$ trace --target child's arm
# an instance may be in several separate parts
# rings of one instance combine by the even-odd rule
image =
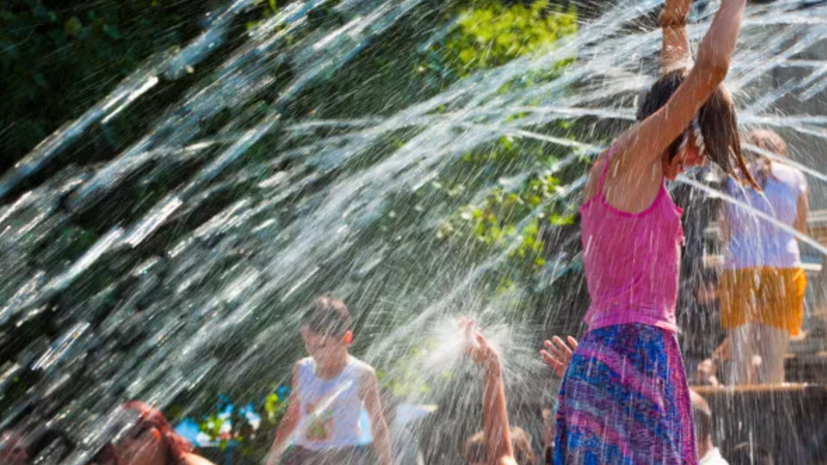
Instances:
[[[508,417],[501,363],[498,355],[483,336],[479,332],[472,335],[475,344],[469,350],[472,360],[484,369],[483,416],[483,433],[488,461],[492,465],[505,465],[514,463],[514,456]]]
[[[808,195],[806,191],[799,195],[797,202],[797,215],[795,225],[796,229],[800,232],[804,234],[808,234],[808,224],[809,204]]]
[[[267,456],[266,461],[266,465],[278,465],[292,435],[295,430],[300,418],[300,408],[297,394],[298,368],[297,364],[293,371],[291,391],[286,412],[279,423],[273,444]]]
[[[391,449],[391,443],[387,425],[383,414],[377,379],[375,372],[372,369],[363,376],[360,388],[361,388],[364,405],[369,417],[374,450],[379,460],[379,465],[392,465],[393,461]]]
[[[578,346],[578,342],[571,336],[567,336],[567,342],[564,342],[559,336],[554,336],[551,341],[548,340],[544,341],[545,350],[541,350],[541,355],[545,363],[562,378],[572,357],[574,351]]]
[[[671,97],[665,106],[640,123],[623,133],[618,139],[615,150],[617,155],[610,160],[612,167],[617,174],[615,180],[609,179],[614,185],[630,195],[640,191],[641,173],[651,172],[654,165],[660,163],[663,152],[688,128],[700,109],[725,79],[735,47],[746,0],[722,0],[722,3],[700,47],[697,62],[687,77]]]
[[[483,399],[483,432],[486,443],[486,453],[491,464],[498,465],[508,463],[514,456],[511,438],[504,387],[499,359],[495,353],[496,362],[488,363],[485,369],[485,375]]]
[[[686,26],[692,0],[667,0],[660,16],[660,20],[663,33],[661,64],[661,74],[663,75],[691,64],[691,48]]]

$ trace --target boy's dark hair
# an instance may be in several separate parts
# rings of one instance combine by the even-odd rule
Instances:
[[[774,463],[772,456],[769,451],[757,445],[748,443],[742,443],[733,448],[726,458],[730,465],[773,465]]]
[[[712,413],[707,401],[698,394],[693,391],[690,391],[690,395],[695,432],[696,441],[702,441],[712,437],[713,426]]]
[[[696,118],[703,134],[706,156],[721,168],[728,175],[758,187],[745,161],[742,149],[735,106],[729,93],[724,86],[720,86],[701,108]],[[642,121],[662,108],[668,101],[688,75],[688,69],[682,68],[665,74],[641,97],[637,113],[637,120]],[[690,127],[668,147],[669,161],[678,154],[683,138],[692,133]],[[736,165],[740,172],[740,176],[735,173]]]
[[[515,460],[518,465],[535,465],[536,463],[530,435],[525,431],[518,427],[511,427],[511,434],[512,444]],[[488,463],[485,446],[484,433],[478,432],[466,441],[464,451],[464,455],[467,463]]]
[[[316,299],[308,310],[303,315],[301,321],[301,326],[307,327],[313,333],[329,337],[340,338],[344,336],[346,332],[350,330],[352,323],[349,310],[343,301],[327,296],[323,296]]]

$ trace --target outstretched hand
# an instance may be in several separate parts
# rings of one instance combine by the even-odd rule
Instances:
[[[550,368],[556,372],[559,377],[562,377],[571,359],[573,352],[578,346],[578,341],[569,335],[566,343],[559,336],[554,336],[551,341],[547,340],[544,342],[545,350],[541,350],[541,355],[544,361]]]
[[[500,361],[499,356],[496,351],[479,331],[475,327],[474,321],[468,321],[463,322],[466,347],[465,353],[475,364],[488,371],[500,372]]]

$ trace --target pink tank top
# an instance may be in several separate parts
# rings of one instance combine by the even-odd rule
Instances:
[[[663,185],[651,206],[642,212],[633,214],[621,211],[611,206],[604,196],[603,187],[613,150],[611,149],[604,165],[600,180],[598,193],[581,207],[582,229],[585,274],[591,299],[591,304],[586,316],[589,331],[612,325],[638,323],[654,326],[675,332],[677,328],[675,314],[679,275],[680,249],[683,237],[680,220],[681,210],[676,206]]]

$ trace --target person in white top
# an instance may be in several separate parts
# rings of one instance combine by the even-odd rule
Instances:
[[[362,456],[360,417],[363,409],[367,411],[374,449],[380,465],[392,465],[391,445],[386,422],[383,415],[376,374],[372,367],[350,355],[348,349],[353,340],[349,311],[343,301],[324,296],[317,299],[302,318],[300,332],[309,356],[297,362],[294,369],[291,395],[285,415],[280,423],[267,460],[267,465],[277,465],[283,458],[286,464],[339,465],[345,463],[358,463]],[[292,441],[294,447],[288,450]]]
[[[808,209],[806,178],[799,170],[758,153],[752,171],[763,191],[730,184],[729,191],[734,198],[750,206],[752,210],[736,205],[724,204],[720,221],[723,239],[727,247],[725,266],[720,285],[721,324],[729,332],[728,347],[731,360],[728,384],[775,384],[784,382],[784,360],[790,337],[799,333],[803,317],[803,303],[807,277],[802,268],[798,242],[791,229],[806,232]],[[761,129],[750,134],[748,140],[762,151],[787,156],[787,146],[777,133]],[[756,211],[776,220],[776,225],[757,215]]]
[[[713,439],[713,423],[711,410],[705,399],[694,391],[690,391],[690,398],[692,406],[697,455],[700,458],[699,465],[728,465],[728,463],[722,456],[718,448],[714,446]]]

